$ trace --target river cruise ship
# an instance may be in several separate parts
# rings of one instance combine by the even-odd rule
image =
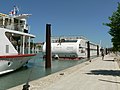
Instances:
[[[77,59],[86,58],[87,56],[88,51],[87,50],[88,46],[87,48],[87,44],[88,40],[84,37],[82,36],[58,36],[56,37],[51,37],[51,47],[52,57],[55,58],[70,59]],[[97,47],[98,45],[94,43],[90,42],[90,56],[96,56],[97,54]],[[46,48],[46,43],[44,43],[43,48],[43,52],[45,56]]]
[[[32,15],[28,14],[17,14],[17,7],[14,6],[14,10],[9,13],[11,14],[6,14],[0,13],[0,74],[2,74],[10,72],[15,70],[21,67],[27,63],[32,57],[36,55],[35,53],[34,55],[33,49],[34,45],[33,43],[35,36],[35,35],[30,34],[30,27],[27,22],[28,17]]]

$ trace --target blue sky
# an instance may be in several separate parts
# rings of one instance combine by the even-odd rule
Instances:
[[[63,35],[82,35],[89,39],[91,41],[99,44],[99,43],[101,39],[102,45],[102,46],[106,47],[110,47],[111,45],[111,37],[108,33],[109,29],[109,27],[103,25],[103,23],[105,23],[109,22],[108,17],[112,15],[113,12],[117,10],[117,2],[119,2],[119,0],[0,0],[0,12],[8,14],[6,13],[8,13],[12,10],[14,5],[16,5],[18,6],[20,11],[19,13],[27,13],[32,14],[28,21],[31,27],[31,33],[36,35],[35,43],[36,42],[41,42],[45,41],[45,27],[47,23],[50,23],[52,26],[52,35],[58,36]]]

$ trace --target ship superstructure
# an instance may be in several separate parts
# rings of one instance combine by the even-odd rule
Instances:
[[[1,41],[0,48],[0,74],[6,73],[12,71],[13,71],[21,67],[22,66],[29,60],[34,56],[35,56],[33,49],[34,49],[34,45],[33,40],[35,37],[35,35],[30,34],[29,27],[30,27],[27,22],[27,18],[32,15],[28,14],[18,14],[20,15],[15,14],[16,7],[14,7],[14,10],[13,15],[9,15],[1,13],[0,14],[0,43]]]

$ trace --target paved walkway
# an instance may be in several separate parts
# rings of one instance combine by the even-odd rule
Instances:
[[[30,86],[30,90],[120,90],[120,73],[119,68],[117,62],[112,59],[114,59],[113,55],[109,55],[105,56],[104,60],[101,60],[101,57],[99,57],[91,62],[85,62],[83,65],[82,63],[80,68],[80,65],[73,67],[77,69],[72,69],[70,70],[75,70],[68,74],[64,71],[62,71],[57,73],[52,75],[50,75],[42,79],[30,82],[31,88]],[[56,77],[52,79],[50,78],[54,75],[59,75],[57,74],[59,73],[60,78],[55,80]],[[12,89],[9,90],[21,90],[20,87],[16,87]],[[48,82],[46,80],[50,81],[50,83],[46,83]],[[45,87],[42,87],[43,86]]]

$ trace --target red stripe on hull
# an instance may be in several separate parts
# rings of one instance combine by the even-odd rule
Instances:
[[[5,55],[7,56],[3,55],[5,56],[0,56],[0,58],[15,58],[22,57],[26,57],[35,56],[37,54],[20,54],[16,55]]]

